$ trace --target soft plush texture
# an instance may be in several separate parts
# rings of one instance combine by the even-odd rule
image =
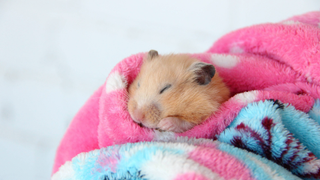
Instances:
[[[298,177],[303,178],[320,179],[320,105],[319,101],[320,95],[320,12],[313,12],[294,17],[279,23],[257,25],[234,31],[220,38],[207,52],[189,55],[204,62],[213,64],[230,89],[233,97],[221,105],[218,111],[201,124],[184,133],[161,132],[141,127],[133,122],[127,110],[127,89],[139,72],[145,53],[141,53],[128,57],[116,65],[111,72],[106,81],[89,99],[74,118],[62,140],[57,151],[53,172],[55,179],[73,179],[71,178],[62,178],[73,172],[74,179],[88,179],[99,176],[93,172],[99,172],[102,177],[108,178],[132,176],[137,179],[149,176],[152,171],[160,171],[161,167],[148,171],[141,169],[141,162],[133,161],[126,171],[117,169],[122,159],[116,159],[127,152],[136,151],[136,147],[151,149],[163,154],[162,158],[169,158],[172,163],[183,161],[181,166],[177,167],[170,179],[209,179],[216,175],[228,179],[244,177],[255,179],[272,179],[267,177],[271,176],[275,179],[293,179],[292,173]],[[187,143],[194,138],[201,138],[217,140],[204,148],[202,144]],[[229,176],[230,171],[226,169],[229,165],[239,170],[239,176]],[[109,153],[107,160],[98,158],[99,167],[94,163],[102,152]],[[227,159],[234,159],[234,163],[229,164],[225,162],[225,167],[221,167],[220,163],[226,161],[216,156],[221,156]],[[156,158],[151,160],[146,157],[140,157],[147,163],[162,163]],[[182,160],[172,151],[179,151],[180,147],[184,150]],[[181,147],[178,139],[183,137],[191,139],[184,141],[186,147]],[[77,174],[75,168],[86,169],[87,174]],[[192,170],[192,166],[200,166],[207,170]],[[188,170],[181,169],[183,162],[187,163]],[[259,157],[263,163],[253,159]],[[98,170],[102,163],[105,168]],[[136,169],[132,175],[130,168]],[[189,149],[202,149],[197,152]],[[202,158],[204,151],[207,156]],[[251,164],[261,164],[255,167]],[[161,144],[157,141],[167,142]],[[165,152],[169,149],[170,153]]]
[[[205,139],[198,139],[178,138],[174,140],[166,142],[144,142],[132,144],[117,145],[92,151],[88,153],[81,153],[61,167],[59,171],[52,177],[52,180],[61,179],[69,180],[102,179],[174,179],[178,180],[193,179],[241,179],[245,180],[262,179],[299,179],[284,168],[260,156],[235,147],[227,144]]]

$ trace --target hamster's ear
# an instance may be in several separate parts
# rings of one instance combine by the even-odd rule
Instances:
[[[148,53],[148,59],[150,60],[158,56],[158,52],[155,50],[150,50]]]
[[[196,62],[191,65],[189,69],[195,73],[195,76],[194,81],[201,85],[206,85],[210,83],[212,78],[215,74],[215,69],[213,65],[201,62]]]

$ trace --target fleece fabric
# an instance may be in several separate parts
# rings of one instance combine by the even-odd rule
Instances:
[[[162,163],[160,157],[169,158],[171,163],[183,163],[174,167],[174,173],[164,179],[195,179],[211,179],[211,177],[219,177],[227,179],[241,179],[243,173],[248,172],[242,179],[268,179],[269,175],[281,179],[289,179],[284,176],[308,179],[320,179],[320,102],[320,12],[311,12],[277,23],[261,24],[240,29],[227,34],[214,43],[206,52],[189,55],[207,63],[212,63],[231,91],[232,97],[220,106],[218,111],[201,124],[183,133],[161,132],[151,129],[141,127],[132,120],[127,109],[128,94],[127,89],[137,76],[146,53],[139,53],[128,57],[117,64],[110,73],[106,81],[89,99],[72,121],[57,150],[53,171],[55,179],[62,179],[70,173],[80,179],[77,174],[77,167],[87,174],[78,175],[85,179],[98,174],[92,172],[104,172],[98,177],[108,179],[116,177],[134,177],[138,179],[158,176],[149,176],[165,166],[150,166],[148,170],[141,168],[151,163]],[[195,138],[214,140],[214,146],[206,146],[206,149],[201,149],[203,145],[187,143],[186,148],[190,151],[181,151],[178,139],[183,137],[191,140]],[[121,166],[123,154],[132,152],[130,155],[140,158],[142,162],[134,161],[124,161],[130,165]],[[235,163],[221,163],[227,166],[211,169],[223,160],[215,156],[221,156],[227,158],[235,158]],[[230,170],[219,170],[229,166],[239,169],[241,175],[229,176]],[[103,152],[110,154],[107,159],[96,158]],[[144,148],[157,152],[153,156],[143,157],[150,152]],[[193,169],[192,166],[201,166],[205,169]],[[286,173],[275,171],[275,169],[283,169]],[[190,150],[200,148],[200,152]],[[264,160],[256,160],[256,156]],[[159,141],[166,142],[159,145]],[[260,164],[257,167],[251,164]],[[198,160],[191,159],[196,156]],[[104,165],[98,166],[97,162]],[[184,164],[189,168],[183,168]]]

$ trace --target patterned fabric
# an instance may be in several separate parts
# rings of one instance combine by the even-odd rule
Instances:
[[[52,178],[52,180],[58,179],[63,180],[110,179],[137,179],[141,180],[148,179],[229,179],[241,179],[245,180],[256,179],[300,179],[293,175],[282,167],[257,155],[229,145],[215,141],[209,141],[205,139],[185,139],[178,138],[177,140],[169,142],[149,142],[111,146],[102,149],[80,154],[64,165],[60,169]]]
[[[294,107],[287,104],[284,105],[277,100],[275,101],[268,101],[249,104],[247,107],[243,108],[234,120],[222,133],[217,136],[219,141],[221,141],[260,155],[269,159],[284,167],[300,177],[313,177],[320,178],[320,162],[319,158],[320,148],[319,144],[320,138],[320,125],[314,120],[310,118],[307,114],[297,110]],[[314,110],[319,107],[314,106]],[[316,110],[320,113],[319,109]]]

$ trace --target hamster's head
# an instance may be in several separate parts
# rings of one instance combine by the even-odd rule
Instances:
[[[209,116],[216,111],[222,102],[226,101],[229,97],[229,90],[222,81],[215,70],[214,66],[210,64],[204,63],[187,55],[175,54],[160,56],[157,51],[151,50],[145,58],[138,75],[129,88],[129,93],[128,110],[131,117],[135,122],[145,127],[167,131],[180,132],[186,131],[205,120]]]

